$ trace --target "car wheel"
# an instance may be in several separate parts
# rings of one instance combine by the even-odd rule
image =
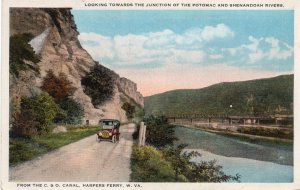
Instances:
[[[100,143],[101,140],[100,139],[97,134],[96,138],[96,142]]]
[[[115,143],[116,141],[116,136],[114,134],[112,137],[112,142]]]

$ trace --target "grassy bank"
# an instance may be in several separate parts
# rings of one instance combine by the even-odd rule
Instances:
[[[99,127],[94,126],[86,127],[74,127],[68,126],[67,129],[68,131],[64,133],[60,133],[54,134],[51,133],[34,137],[30,139],[20,138],[14,137],[10,137],[9,146],[9,158],[10,166],[14,166],[18,164],[36,157],[55,149],[74,142],[94,134],[99,130]]]

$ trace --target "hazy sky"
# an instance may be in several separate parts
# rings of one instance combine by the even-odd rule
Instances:
[[[92,56],[96,60],[102,64],[114,70],[119,74],[132,80],[137,83],[139,91],[145,96],[175,89],[201,88],[215,83],[227,81],[245,80],[275,76],[280,74],[293,73],[294,61],[293,41],[294,42],[293,11],[174,11],[122,11],[118,10],[110,11],[72,10],[80,34],[79,39],[82,45]]]

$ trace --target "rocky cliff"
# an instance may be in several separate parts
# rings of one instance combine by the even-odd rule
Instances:
[[[115,90],[115,94],[112,100],[105,102],[102,106],[95,108],[91,102],[91,98],[84,93],[81,83],[81,79],[90,71],[91,67],[97,64],[88,53],[87,51],[83,49],[77,37],[79,33],[78,32],[72,15],[70,9],[47,9],[25,8],[14,8],[10,10],[10,35],[25,33],[31,33],[35,37],[29,42],[35,52],[41,56],[41,61],[38,63],[41,70],[41,74],[38,78],[29,73],[22,73],[18,79],[10,75],[10,90],[11,98],[15,97],[19,97],[30,94],[34,88],[38,88],[41,84],[42,79],[48,70],[52,69],[56,75],[63,71],[76,89],[73,97],[84,106],[85,114],[85,120],[89,120],[90,124],[97,124],[100,118],[111,118],[123,121],[127,120],[125,112],[121,107],[125,101],[132,101],[136,104],[142,107],[144,106],[143,97],[137,90],[136,84],[128,79],[122,78],[115,74],[116,79]]]
[[[118,83],[119,91],[120,91],[124,94],[131,98],[134,102],[142,107],[144,107],[144,99],[141,93],[137,91],[137,87],[136,83],[135,83],[128,79],[123,77],[121,77],[120,79],[119,77]]]

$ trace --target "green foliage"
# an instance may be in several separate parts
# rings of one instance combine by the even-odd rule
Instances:
[[[39,155],[43,154],[47,152],[63,146],[79,140],[86,137],[96,133],[96,132],[100,130],[98,126],[94,127],[88,126],[90,127],[77,127],[71,126],[73,127],[67,127],[68,131],[65,133],[60,133],[54,134],[50,133],[42,135],[29,139],[17,138],[12,135],[10,136],[9,147],[9,161],[11,166],[15,165],[22,162],[29,160]]]
[[[16,117],[13,122],[13,130],[16,135],[21,136],[30,137],[37,134],[41,134],[49,132],[49,127],[52,123],[54,119],[59,111],[59,109],[57,105],[54,101],[52,97],[45,92],[40,93],[42,94],[31,97],[23,97],[21,100],[21,104],[20,113]]]
[[[156,117],[150,116],[144,120],[147,126],[146,133],[146,143],[149,145],[138,148],[134,146],[131,161],[132,172],[131,175],[131,181],[146,182],[218,182],[239,181],[240,176],[237,174],[236,176],[226,175],[222,170],[222,166],[216,165],[215,161],[206,162],[202,161],[199,163],[193,162],[191,159],[201,155],[199,153],[194,151],[188,152],[184,152],[184,148],[188,145],[182,144],[175,147],[173,145],[173,141],[176,140],[173,126],[168,125],[167,119],[163,116]],[[133,134],[133,138],[138,138],[138,130]]]
[[[192,162],[191,163],[191,159],[198,156],[202,156],[197,152],[193,151],[189,152],[184,152],[184,148],[188,145],[181,144],[176,147],[169,147],[163,150],[164,156],[166,160],[170,162],[175,172],[175,181],[179,181],[179,176],[184,176],[188,182],[220,182],[239,181],[240,177],[237,173],[235,176],[227,175],[222,171],[222,166],[216,164],[216,160],[210,161],[201,161],[200,163]]]
[[[74,124],[79,124],[81,123],[84,116],[84,109],[82,105],[74,100],[75,99],[70,98],[74,93],[76,89],[73,87],[71,81],[69,81],[66,75],[67,74],[65,74],[61,72],[56,77],[52,70],[48,70],[46,75],[43,81],[41,88],[42,89],[50,94],[55,100],[59,105],[61,109],[59,113],[57,115],[55,119],[56,124],[57,123]]]
[[[52,70],[49,70],[43,80],[42,84],[41,89],[48,93],[54,98],[57,103],[59,103],[65,100],[74,94],[75,90],[75,89],[72,85],[71,81],[69,81],[66,75],[67,74],[65,74],[61,72],[56,77]]]
[[[133,151],[131,159],[131,181],[140,182],[220,182],[239,181],[240,176],[237,174],[236,176],[226,175],[222,170],[222,166],[216,165],[216,161],[210,161],[208,162],[202,161],[199,163],[192,162],[191,159],[199,155],[199,153],[193,151],[188,153],[182,151],[187,145],[180,145],[176,148],[168,147],[160,151],[151,146],[136,147],[136,146],[133,147]]]
[[[82,105],[74,100],[74,99],[69,98],[67,99],[66,99],[59,104],[61,109],[63,109],[66,115],[65,116],[65,117],[60,120],[59,121],[59,122],[69,124],[81,124],[84,116],[84,109]]]
[[[239,82],[221,83],[200,89],[182,90],[176,90],[147,97],[145,97],[145,105],[146,115],[161,113],[165,115],[184,115],[182,114],[191,115],[197,114],[210,115],[251,115],[260,116],[264,115],[267,116],[275,114],[293,114],[293,87],[294,75],[284,75],[273,78]]]
[[[181,154],[183,150],[187,145],[182,145],[184,144],[180,145],[176,148],[170,147],[163,149],[164,156],[171,164],[175,172],[175,181],[178,181],[179,177],[179,175],[185,175],[185,173],[189,172],[189,171],[191,167],[190,159],[195,156],[199,156],[200,154],[196,152],[185,153]]]
[[[143,119],[145,115],[145,112],[143,108],[139,106],[135,106],[135,110],[133,116],[134,114],[133,118],[133,122],[138,123],[140,123]]]
[[[25,33],[23,34],[17,34],[10,37],[9,54],[9,58],[10,72],[13,76],[19,77],[19,72],[29,70],[33,71],[36,75],[40,75],[40,69],[37,63],[40,62],[40,56],[36,55],[32,47],[28,44],[29,42],[32,38],[32,34]]]
[[[144,120],[147,127],[146,134],[146,143],[147,143],[156,147],[163,147],[167,145],[172,145],[174,140],[176,140],[176,138],[174,132],[174,126],[168,124],[167,118],[166,118],[163,116],[161,116],[155,117],[151,115]]]
[[[21,162],[23,162],[31,159],[35,156],[40,155],[40,152],[44,151],[42,150],[44,149],[40,148],[33,143],[28,139],[14,138],[10,138],[9,143],[9,161],[10,165],[15,165]]]
[[[16,112],[18,113],[14,114],[13,125],[13,131],[15,135],[24,137],[29,138],[35,135],[38,135],[39,133],[38,129],[39,129],[41,125],[38,114],[31,108],[27,108],[23,106],[20,112]]]
[[[212,160],[212,161],[205,162],[207,161],[202,161],[199,163],[191,163],[191,166],[187,172],[186,175],[190,182],[219,182],[217,183],[224,182],[228,182],[235,181],[240,182],[240,177],[241,177],[238,173],[234,176],[230,175],[226,175],[223,171],[223,167],[219,165],[216,165],[216,160]]]
[[[86,76],[82,78],[81,83],[84,87],[84,93],[91,97],[93,106],[99,106],[108,100],[111,100],[114,95],[115,80],[114,76],[117,75],[112,71],[104,67],[99,64],[96,64]]]
[[[172,168],[171,164],[165,160],[162,153],[154,148],[150,146],[146,146],[139,148],[135,146],[134,145],[131,160],[131,166],[132,172],[130,178],[131,176],[131,181],[138,182],[174,182],[175,176],[174,170]]]
[[[125,102],[122,106],[121,108],[126,111],[126,115],[128,119],[132,119],[134,116],[135,110],[135,106],[134,106],[127,102]]]

